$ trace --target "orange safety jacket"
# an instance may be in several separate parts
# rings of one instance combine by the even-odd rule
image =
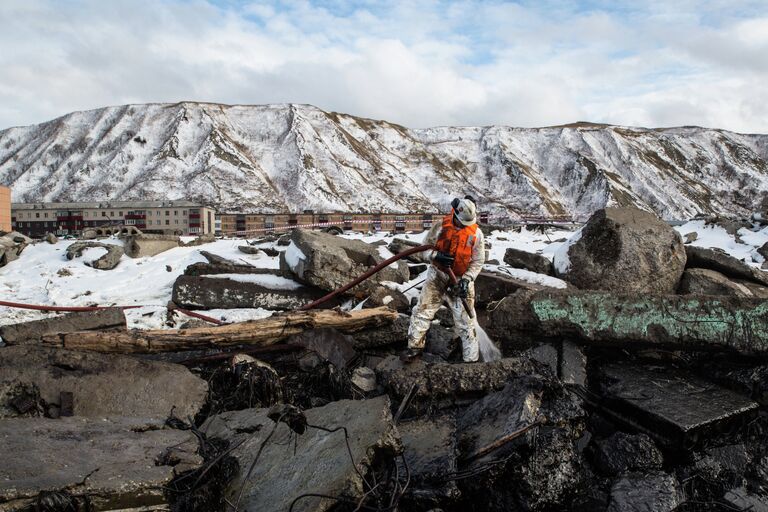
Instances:
[[[442,227],[435,246],[437,251],[449,254],[454,257],[454,263],[452,268],[456,276],[462,276],[467,270],[470,265],[474,246],[477,240],[476,232],[478,227],[477,224],[457,227],[453,221],[453,211],[444,217],[442,223]],[[446,271],[448,270],[436,264],[439,269]]]

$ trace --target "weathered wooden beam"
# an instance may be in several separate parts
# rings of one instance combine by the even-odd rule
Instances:
[[[295,311],[276,315],[263,319],[220,326],[177,330],[133,330],[125,332],[78,332],[44,336],[43,341],[45,345],[76,350],[86,350],[109,353],[148,353],[223,347],[238,345],[264,346],[273,344],[290,336],[310,329],[321,328],[334,328],[344,332],[353,332],[390,323],[397,318],[397,312],[384,307],[348,312],[341,312],[334,310],[321,310]]]

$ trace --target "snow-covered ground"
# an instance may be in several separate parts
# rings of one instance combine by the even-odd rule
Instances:
[[[95,250],[71,261],[65,258],[66,249],[73,241],[63,240],[56,244],[36,243],[26,248],[19,259],[0,269],[0,300],[32,304],[68,306],[115,305],[140,305],[145,307],[126,311],[128,326],[134,328],[166,328],[166,306],[170,299],[173,283],[189,264],[206,261],[199,251],[204,250],[231,260],[261,268],[279,268],[279,259],[262,254],[250,255],[240,252],[237,247],[246,243],[240,239],[222,239],[198,246],[176,248],[152,257],[133,259],[124,255],[116,268],[107,272],[85,266],[84,261],[100,256],[103,250]],[[510,247],[541,254],[551,260],[561,246],[574,236],[574,231],[563,229],[550,229],[544,232],[523,228],[518,230],[494,231],[485,238],[490,245],[488,269],[510,273],[517,278],[561,288],[562,282],[553,278],[503,266],[504,252]],[[736,238],[717,226],[706,226],[703,221],[692,221],[675,228],[683,235],[696,231],[698,238],[692,245],[721,248],[736,257],[758,267],[765,261],[756,250],[768,241],[768,227],[760,230],[740,229]],[[0,326],[46,317],[54,314],[37,311],[0,307]],[[208,311],[208,315],[231,322],[270,316],[270,310],[250,309]],[[233,278],[289,290],[298,284],[288,279],[263,275],[239,276]],[[388,233],[350,233],[342,236],[371,243],[383,241],[389,243],[395,236]],[[394,286],[412,296],[419,294],[417,284],[424,278],[418,275],[412,282]],[[425,233],[397,235],[415,242],[423,241]],[[392,255],[382,244],[379,251],[384,256]],[[262,248],[276,247],[272,242],[257,246]],[[120,244],[119,239],[102,240],[107,243]]]

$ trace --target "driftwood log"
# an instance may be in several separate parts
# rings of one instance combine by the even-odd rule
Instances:
[[[279,314],[263,319],[220,326],[177,330],[138,330],[107,332],[87,331],[43,336],[43,343],[48,346],[78,350],[85,350],[106,353],[152,353],[225,347],[237,345],[265,346],[273,344],[290,336],[313,328],[334,328],[344,332],[352,332],[393,322],[398,317],[397,312],[385,307],[346,312],[341,312],[334,310],[320,310],[296,311]]]

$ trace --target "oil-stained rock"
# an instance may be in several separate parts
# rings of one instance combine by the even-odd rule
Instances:
[[[191,431],[162,429],[162,422],[150,422],[125,418],[94,418],[72,417],[58,419],[34,418],[13,418],[0,420],[0,437],[2,441],[4,462],[0,467],[0,507],[4,510],[18,510],[33,504],[38,495],[47,492],[64,492],[73,497],[82,510],[110,510],[166,504],[164,487],[181,471],[190,470],[200,466],[202,459],[197,453],[198,441]]]
[[[402,363],[397,356],[389,356],[375,368],[379,382],[397,397],[404,397],[414,382],[419,386],[415,397],[435,399],[440,398],[479,397],[489,392],[502,389],[510,378],[535,372],[538,368],[535,362],[525,358],[508,358],[486,363],[442,363],[428,364],[421,360],[406,364]]]
[[[684,502],[685,497],[676,479],[672,476],[660,471],[649,473],[629,473],[614,482],[611,491],[611,497],[607,512],[671,512]]]
[[[208,388],[205,381],[195,376],[183,366],[155,361],[143,361],[127,356],[112,354],[110,355],[33,346],[13,346],[0,349],[0,388],[5,389],[20,384],[35,385],[46,404],[57,409],[60,404],[62,393],[71,393],[73,398],[73,415],[86,417],[127,416],[163,420],[169,417],[172,409],[177,416],[182,418],[193,417],[204,404]]]
[[[506,264],[514,268],[524,269],[536,273],[554,276],[554,269],[552,261],[541,255],[509,247],[506,251],[503,259]]]
[[[330,496],[342,496],[352,500],[359,500],[365,491],[359,472],[365,474],[373,465],[390,460],[402,450],[398,432],[392,420],[389,398],[383,396],[368,400],[342,400],[320,407],[304,411],[308,423],[337,431],[329,432],[309,427],[303,434],[297,435],[284,422],[277,425],[268,417],[269,409],[249,409],[221,414],[209,419],[201,429],[208,436],[227,440],[234,449],[229,454],[238,461],[239,471],[226,489],[226,498],[233,504],[237,503],[241,487],[243,491],[238,506],[239,510],[274,510],[287,511],[293,502],[293,511],[327,511],[338,505],[335,500],[314,496],[299,497],[308,493]],[[349,451],[345,440],[345,433],[338,427],[345,427],[349,435]],[[263,443],[263,450],[254,466],[254,460]],[[253,464],[251,476],[246,475]]]
[[[116,308],[100,309],[102,310],[69,313],[64,315],[27,322],[0,326],[0,337],[7,345],[40,344],[44,335],[92,330],[121,329],[126,329],[126,320],[122,309]]]
[[[595,441],[594,458],[596,467],[604,474],[611,476],[617,476],[628,471],[644,471],[662,468],[663,457],[661,452],[650,437],[645,434],[639,434],[633,435],[622,432],[617,432],[605,439]]]

